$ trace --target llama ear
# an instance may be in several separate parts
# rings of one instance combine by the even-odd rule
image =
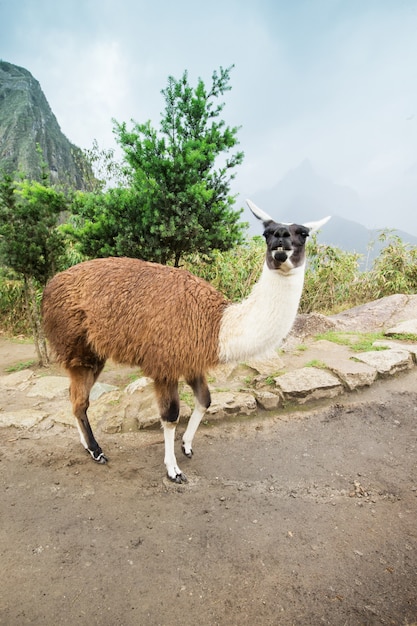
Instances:
[[[252,212],[259,220],[263,221],[264,224],[271,221],[275,220],[267,214],[254,204],[251,200],[247,199],[246,201],[249,207]]]
[[[327,216],[321,220],[313,222],[308,222],[303,224],[305,227],[309,229],[310,235],[318,230],[326,223],[330,220],[331,216]]]

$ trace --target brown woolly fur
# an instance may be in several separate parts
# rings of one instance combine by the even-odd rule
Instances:
[[[45,288],[42,305],[45,332],[59,362],[66,368],[87,367],[99,374],[106,359],[111,358],[116,362],[140,366],[145,374],[155,380],[176,381],[182,376],[193,379],[218,362],[220,321],[227,302],[210,284],[184,270],[128,258],[105,258],[84,262],[56,275]]]

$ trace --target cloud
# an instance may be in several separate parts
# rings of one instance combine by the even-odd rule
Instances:
[[[235,64],[231,77],[232,90],[224,95],[226,123],[239,126],[240,147],[246,154],[233,188],[246,195],[273,186],[290,170],[309,157],[318,172],[336,182],[352,186],[366,197],[393,198],[387,190],[400,189],[406,205],[411,207],[412,171],[417,162],[417,87],[414,77],[417,54],[417,7],[414,0],[391,1],[299,0],[296,4],[281,0],[214,0],[206,5],[190,0],[155,0],[151,3],[144,0],[74,0],[55,3],[50,0],[1,0],[0,36],[5,60],[24,66],[38,79],[67,138],[83,147],[89,147],[95,137],[104,148],[114,146],[111,120],[144,122],[150,118],[157,127],[165,104],[161,92],[170,74],[178,79],[187,68],[192,85],[200,77],[209,84],[213,70]]]

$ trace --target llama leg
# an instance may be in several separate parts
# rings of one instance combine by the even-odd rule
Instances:
[[[84,447],[91,455],[96,462],[103,463],[107,463],[107,459],[94,437],[87,415],[87,410],[89,406],[89,397],[90,391],[93,385],[104,365],[100,363],[97,368],[79,366],[69,368],[68,371],[70,378],[70,396],[73,412],[77,422],[77,426],[81,442]]]
[[[195,434],[204,415],[211,402],[210,392],[206,380],[204,376],[200,376],[187,382],[192,387],[195,398],[195,408],[189,420],[187,428],[183,436],[182,445],[182,452],[189,458],[193,456],[192,444]]]
[[[177,382],[171,383],[155,381],[155,389],[158,402],[160,409],[161,420],[164,431],[165,452],[164,461],[169,479],[177,483],[187,482],[187,479],[178,466],[174,450],[176,425],[179,417],[179,403],[178,386]]]

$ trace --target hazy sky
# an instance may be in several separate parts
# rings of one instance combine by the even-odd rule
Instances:
[[[165,104],[161,93],[170,75],[179,79],[185,69],[193,86],[199,77],[209,84],[213,70],[235,64],[231,77],[232,91],[224,95],[226,105],[222,115],[228,124],[242,126],[238,139],[246,157],[235,181],[235,190],[247,198],[259,191],[274,186],[285,174],[308,157],[319,175],[357,190],[367,207],[365,226],[394,226],[417,234],[417,0],[213,0],[201,3],[194,0],[59,0],[0,0],[0,58],[28,69],[39,82],[64,133],[75,144],[88,149],[96,138],[101,148],[115,146],[111,120],[144,122],[150,118],[157,128]],[[387,221],[392,206],[391,225]]]

